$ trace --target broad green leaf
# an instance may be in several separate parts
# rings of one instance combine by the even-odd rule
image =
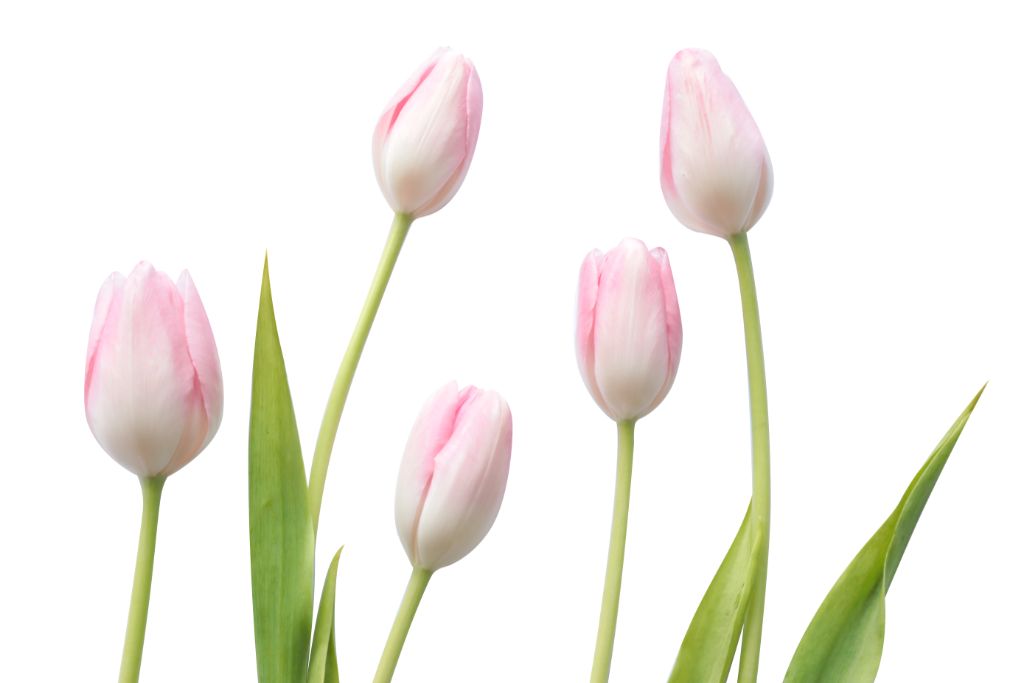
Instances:
[[[885,597],[918,520],[941,472],[983,391],[983,387],[949,430],[908,487],[898,506],[853,560],[828,594],[803,636],[785,677],[785,683],[869,683],[874,681],[881,660],[885,623]]]
[[[696,611],[680,648],[668,683],[701,683],[722,682],[726,680],[733,660],[743,623],[752,582],[754,549],[753,529],[749,526],[750,506],[735,538]]]
[[[326,575],[319,605],[313,637],[309,666],[308,683],[338,683],[338,670],[335,646],[335,605],[336,583],[339,559],[343,549],[339,548],[333,559]]]
[[[307,496],[307,487],[297,428],[274,314],[268,266],[265,261],[255,341],[249,447],[249,514],[252,591],[258,678],[261,683],[301,683],[306,676],[312,622],[313,564],[314,540]]]

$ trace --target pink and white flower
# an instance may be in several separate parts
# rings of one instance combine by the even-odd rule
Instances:
[[[177,284],[147,263],[140,263],[127,278],[119,273],[111,274],[98,295],[88,346],[84,394],[87,421],[99,444],[120,464],[140,477],[168,476],[183,467],[208,445],[219,427],[223,410],[223,385],[218,354],[210,325],[197,291],[187,271],[182,273]]]
[[[596,250],[587,256],[580,270],[576,338],[577,360],[582,377],[593,398],[607,415],[616,421],[635,420],[649,413],[662,402],[672,385],[679,366],[682,337],[681,318],[668,255],[663,249],[649,250],[640,240],[626,239],[605,255]]]
[[[512,437],[512,420],[508,405],[498,393],[468,386],[460,390],[454,382],[444,386],[425,404],[410,434],[398,476],[395,510],[397,530],[410,561],[416,567],[435,570],[458,561],[477,546],[493,525],[502,501],[509,471]]]
[[[438,50],[397,93],[380,118],[373,137],[373,158],[377,181],[391,208],[396,212],[417,218],[436,212],[450,201],[462,184],[474,154],[480,127],[482,110],[482,90],[476,70],[469,59],[447,48]]]
[[[762,216],[771,198],[773,187],[772,165],[761,133],[733,83],[722,71],[714,57],[704,50],[686,49],[675,55],[668,69],[661,130],[661,184],[668,206],[678,220],[691,229],[725,238],[748,231]]]

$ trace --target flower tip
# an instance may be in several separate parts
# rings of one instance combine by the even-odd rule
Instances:
[[[128,278],[139,278],[148,276],[156,272],[154,267],[149,261],[143,260],[139,260],[130,273]]]

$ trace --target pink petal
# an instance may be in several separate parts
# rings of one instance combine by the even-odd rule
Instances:
[[[578,294],[576,338],[576,348],[578,365],[585,384],[595,401],[607,412],[607,408],[598,386],[594,368],[594,325],[600,278],[600,269],[604,258],[600,251],[594,249],[585,259],[580,270]]]
[[[673,383],[679,368],[682,339],[682,329],[680,312],[675,285],[668,256],[664,249],[658,248],[651,251],[651,255],[658,264],[659,268],[660,282],[664,300],[665,322],[666,328],[665,341],[668,353],[668,369],[663,386],[654,402],[654,406],[660,404],[667,394]]]
[[[416,563],[432,570],[443,567],[464,557],[483,539],[495,520],[503,498],[509,470],[512,434],[511,414],[505,401],[495,392],[474,390],[465,395],[466,400],[459,411],[451,438],[435,459],[433,477],[420,515]]]
[[[602,269],[595,316],[595,378],[609,415],[617,420],[640,418],[653,409],[655,400],[664,384],[669,362],[669,351],[665,342],[666,322],[660,268],[643,243],[637,240],[627,239],[606,255]]]
[[[456,383],[450,382],[437,391],[424,405],[409,436],[399,472],[396,494],[396,525],[404,547],[411,560],[415,561],[417,532],[419,518],[434,472],[434,459],[449,440],[455,427],[455,418],[462,403]]]
[[[87,353],[87,363],[85,387],[86,410],[89,410],[89,397],[96,352],[105,334],[110,334],[110,327],[107,323],[109,318],[117,319],[120,314],[119,310],[125,282],[124,276],[116,272],[108,277],[98,294],[94,309],[94,315],[91,327]]]

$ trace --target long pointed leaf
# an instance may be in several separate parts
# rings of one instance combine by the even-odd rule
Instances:
[[[274,313],[268,268],[265,261],[255,344],[249,446],[249,522],[253,607],[258,678],[261,683],[301,683],[306,676],[312,618],[313,534],[307,495],[307,487],[297,428]]]
[[[756,542],[752,535],[753,531],[749,524],[750,506],[734,540],[695,613],[681,646],[668,683],[699,683],[724,682],[730,670],[742,627],[752,583],[754,548]]]
[[[983,391],[983,387],[949,430],[909,486],[896,509],[856,556],[828,594],[802,638],[785,677],[785,683],[869,683],[874,681],[881,660],[885,625],[885,597],[918,520],[942,470]]]
[[[340,548],[335,555],[327,572],[318,609],[311,650],[307,683],[338,683],[338,670],[335,646],[335,602],[338,565],[342,549]]]

